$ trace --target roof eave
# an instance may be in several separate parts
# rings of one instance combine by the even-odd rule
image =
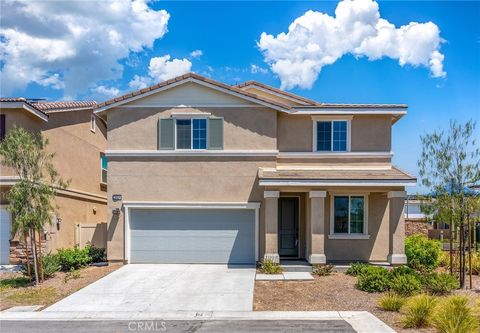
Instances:
[[[44,121],[47,122],[49,118],[47,114],[42,111],[39,110],[25,102],[21,101],[16,101],[12,102],[8,101],[4,101],[0,102],[0,108],[7,109],[23,109]]]

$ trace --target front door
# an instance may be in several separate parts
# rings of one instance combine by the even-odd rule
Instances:
[[[279,211],[278,214],[278,241],[279,255],[283,256],[298,257],[298,221],[299,197],[280,197],[278,204]]]

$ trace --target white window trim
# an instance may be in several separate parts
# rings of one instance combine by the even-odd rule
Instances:
[[[327,153],[328,154],[340,154],[352,151],[351,150],[351,121],[353,118],[353,116],[331,116],[327,117],[313,116],[312,118],[313,122],[312,126],[313,130],[313,143],[312,145],[314,153],[321,154]],[[321,121],[326,122],[332,122],[331,129],[331,149],[327,151],[318,151],[317,142],[317,123]],[[345,151],[333,151],[333,121],[346,121],[347,125],[346,142],[347,146]]]
[[[130,263],[131,236],[130,233],[130,213],[131,209],[240,209],[255,210],[255,233],[254,237],[255,247],[255,260],[259,261],[259,232],[260,210],[260,202],[203,202],[151,202],[129,201],[124,201],[123,205],[124,209],[124,225],[125,229],[124,250],[124,260]]]
[[[106,184],[106,182],[104,182],[102,178],[103,174],[103,170],[105,170],[107,173],[107,178],[108,176],[108,165],[107,168],[103,168],[102,157],[107,158],[107,156],[104,152],[103,156],[101,153],[100,164],[101,170],[100,177],[100,181],[102,184]],[[108,159],[107,162],[108,164]]]
[[[175,122],[174,131],[175,147],[175,151],[204,151],[208,150],[209,145],[208,124],[208,117],[173,117]],[[193,146],[193,120],[196,120],[194,119],[201,120],[206,120],[206,148],[204,149],[194,149]],[[192,148],[177,148],[177,120],[190,120],[190,131],[191,138],[190,147]]]
[[[96,121],[95,117],[97,117],[93,114],[91,114],[90,123],[90,129],[94,134],[96,131]]]
[[[328,236],[329,239],[368,239],[371,237],[368,233],[368,208],[369,206],[368,201],[368,197],[369,193],[330,193],[330,233]],[[334,196],[348,196],[349,198],[348,228],[348,233],[334,233]],[[350,197],[354,196],[357,197],[362,196],[364,199],[364,222],[363,233],[360,234],[350,233]]]

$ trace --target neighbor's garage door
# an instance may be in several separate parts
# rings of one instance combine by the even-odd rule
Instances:
[[[255,210],[249,209],[132,209],[130,213],[130,263],[214,263],[251,264],[255,263]]]

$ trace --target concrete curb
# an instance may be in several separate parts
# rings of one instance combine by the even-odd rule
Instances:
[[[43,311],[39,312],[0,312],[0,320],[34,320],[51,321],[74,320],[82,321],[109,320],[343,320],[347,322],[359,333],[391,333],[396,332],[376,317],[370,313],[365,311],[259,311],[237,312],[221,312],[209,311],[211,312],[177,311],[168,313],[162,312],[144,312],[140,313],[124,312],[78,312]]]

